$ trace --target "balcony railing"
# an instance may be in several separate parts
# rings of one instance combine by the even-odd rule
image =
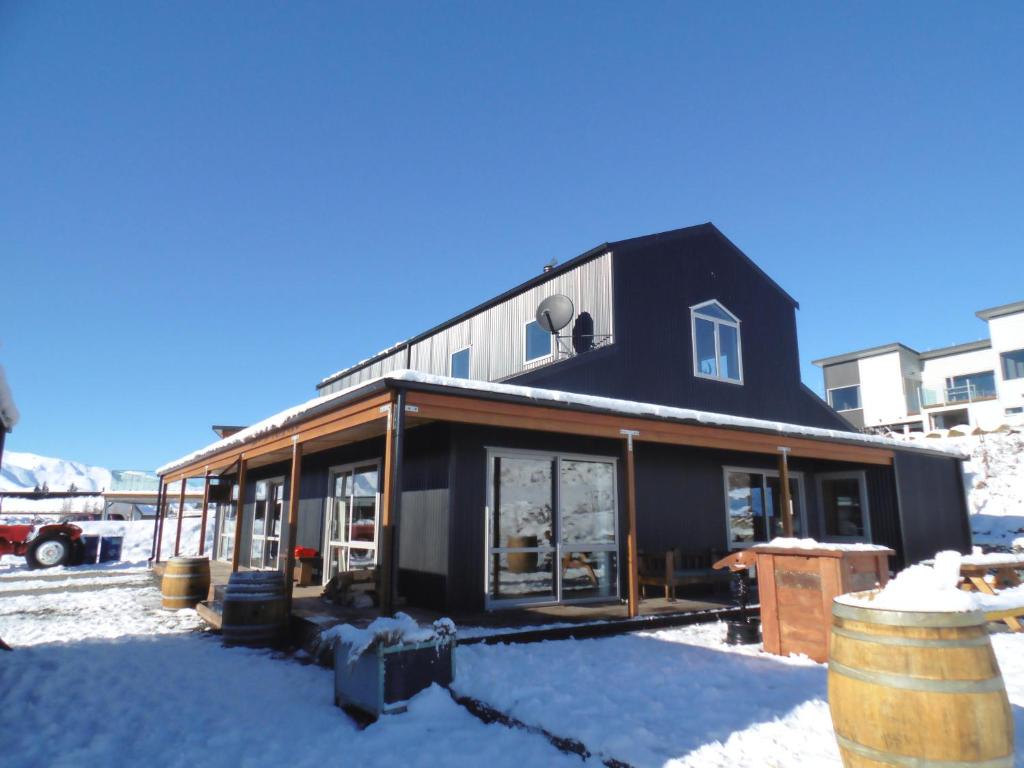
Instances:
[[[995,399],[996,391],[987,387],[980,387],[971,383],[959,386],[935,388],[925,387],[919,387],[921,407],[930,408],[959,404],[968,404],[978,401]]]

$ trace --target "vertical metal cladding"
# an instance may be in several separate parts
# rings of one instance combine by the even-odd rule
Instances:
[[[545,282],[414,343],[411,350],[411,369],[438,375],[450,375],[450,356],[465,347],[470,347],[470,377],[477,380],[498,381],[550,363],[551,357],[525,362],[525,325],[535,318],[536,308],[543,299],[556,294],[564,294],[572,299],[576,313],[587,312],[594,318],[594,335],[611,337],[613,333],[612,278],[612,253],[607,252]],[[406,367],[406,348],[402,348],[341,378],[322,389],[321,394],[326,395]],[[571,325],[564,333],[571,333]]]

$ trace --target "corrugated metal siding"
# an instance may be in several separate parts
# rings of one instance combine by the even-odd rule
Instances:
[[[364,382],[390,372],[401,369],[406,368],[406,349],[401,349],[389,355],[332,383],[320,390],[319,394],[323,396]]]
[[[896,451],[894,465],[903,540],[903,552],[906,564],[911,564],[933,556],[936,552],[948,549],[970,552],[971,544],[961,466],[957,459],[900,451]]]
[[[666,238],[614,244],[615,346],[578,356],[562,364],[537,368],[515,376],[510,383],[589,394],[838,429],[852,428],[802,386],[794,307],[772,282],[731,245],[709,229],[699,228]],[[716,298],[741,320],[743,385],[694,377],[690,306]]]
[[[866,472],[872,542],[893,548],[897,553],[891,565],[897,569],[902,568],[903,560],[899,514],[893,468],[880,466],[870,468]]]
[[[537,307],[543,299],[556,294],[564,294],[572,300],[577,317],[585,311],[594,319],[594,334],[612,336],[614,326],[612,292],[612,255],[609,251],[548,281],[435,334],[413,345],[409,365],[412,369],[438,375],[450,375],[450,354],[470,346],[470,378],[488,381],[501,380],[550,363],[552,359],[547,358],[528,363],[524,361],[525,325],[535,317]],[[383,359],[350,374],[323,388],[320,394],[328,394],[398,369],[406,367],[406,349],[401,349]],[[562,333],[569,334],[572,324]]]

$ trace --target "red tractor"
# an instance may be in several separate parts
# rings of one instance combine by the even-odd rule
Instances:
[[[81,540],[82,528],[68,523],[37,525],[0,525],[0,555],[9,555],[24,556],[30,569],[46,568],[76,563],[80,558],[83,547]]]

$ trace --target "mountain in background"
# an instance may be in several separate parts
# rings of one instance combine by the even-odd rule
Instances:
[[[45,484],[50,491],[65,491],[73,485],[80,491],[94,491],[111,490],[113,485],[113,473],[109,469],[87,465],[82,463],[17,451],[5,450],[0,467],[0,491],[32,490]]]

